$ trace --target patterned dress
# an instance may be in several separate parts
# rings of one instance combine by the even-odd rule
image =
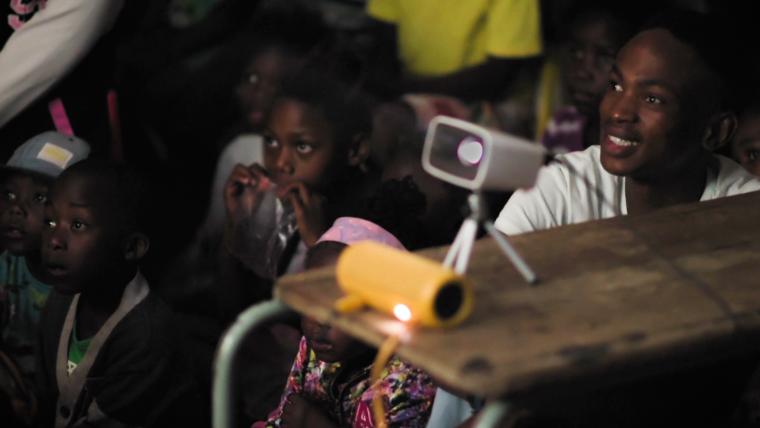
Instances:
[[[314,403],[318,403],[339,426],[363,428],[375,427],[371,412],[371,404],[375,391],[369,384],[371,364],[338,383],[342,369],[341,363],[327,363],[317,360],[315,353],[309,348],[306,339],[302,337],[297,354],[279,405],[269,416],[268,421],[255,423],[252,428],[261,428],[280,427],[283,408],[291,394],[299,394]],[[383,371],[380,380],[387,423],[391,427],[425,427],[430,414],[436,388],[430,376],[393,356]]]

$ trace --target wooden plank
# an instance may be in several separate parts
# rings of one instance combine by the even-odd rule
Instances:
[[[397,354],[431,373],[436,379],[468,393],[492,396],[521,392],[556,382],[591,376],[610,375],[649,360],[665,359],[680,365],[680,359],[723,355],[728,351],[748,347],[757,348],[760,341],[752,340],[760,331],[760,192],[715,201],[678,206],[641,216],[628,216],[564,227],[512,237],[511,241],[539,275],[540,284],[529,287],[488,238],[476,243],[469,273],[475,288],[475,312],[463,325],[448,330],[416,329],[408,332]],[[331,307],[340,294],[331,268],[283,278],[276,286],[277,296],[300,313],[334,324],[366,342],[378,346],[386,335],[407,329],[405,325],[369,310],[345,316],[336,316]],[[447,249],[441,248],[424,251],[423,255],[441,261]]]

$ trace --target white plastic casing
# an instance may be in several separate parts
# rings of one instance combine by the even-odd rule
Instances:
[[[437,116],[431,122],[428,128],[423,150],[422,161],[423,168],[430,174],[449,183],[475,191],[482,190],[512,190],[531,187],[535,184],[538,172],[544,163],[547,152],[543,146],[525,139],[482,127],[466,121],[444,116]],[[452,150],[452,141],[460,140],[457,144],[469,137],[482,143],[482,154],[479,162],[468,165],[460,160],[457,154],[457,149]]]

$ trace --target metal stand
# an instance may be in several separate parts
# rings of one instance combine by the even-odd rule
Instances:
[[[249,308],[239,315],[236,321],[227,331],[222,339],[218,348],[214,366],[215,370],[213,384],[212,419],[214,428],[229,428],[233,427],[234,408],[236,401],[233,393],[232,370],[236,355],[243,340],[249,332],[267,323],[284,317],[289,313],[289,309],[277,299],[257,304]]]
[[[495,227],[492,221],[488,218],[487,209],[480,193],[473,193],[468,198],[468,203],[470,210],[470,216],[464,220],[443,262],[444,266],[453,268],[458,274],[464,274],[467,269],[473,245],[479,226],[483,225],[484,229],[495,241],[499,247],[528,283],[533,284],[537,281],[537,276],[530,267],[509,242]]]
[[[510,406],[507,401],[498,400],[490,402],[482,409],[476,423],[475,428],[493,428],[498,426],[500,422],[504,420],[509,412]]]

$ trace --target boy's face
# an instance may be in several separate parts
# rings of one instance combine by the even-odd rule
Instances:
[[[275,103],[264,137],[264,163],[266,168],[273,176],[275,182],[282,186],[298,181],[303,183],[310,189],[322,190],[329,182],[329,176],[332,172],[335,147],[331,130],[323,116],[302,102],[289,99],[281,99]]]
[[[760,176],[760,110],[756,110],[744,114],[739,118],[737,130],[731,144],[732,157],[744,167],[748,171],[756,176]]]
[[[718,95],[714,78],[693,49],[674,38],[668,31],[655,29],[639,33],[621,49],[611,75],[609,86],[600,106],[601,124],[600,140],[602,165],[609,173],[649,182],[673,178],[696,162],[704,154],[701,144],[711,115],[717,104]]]
[[[620,31],[616,31],[613,18],[599,13],[583,15],[574,25],[570,34],[570,39],[565,54],[566,68],[567,72],[563,74],[567,91],[574,106],[582,113],[595,118],[598,114],[599,104],[606,91],[610,72],[615,61],[615,54],[623,42]]]
[[[39,254],[41,235],[43,224],[43,212],[45,203],[47,199],[49,183],[53,180],[47,180],[19,172],[11,172],[2,184],[2,195],[0,195],[0,228],[2,228],[2,239],[4,248],[16,255],[28,255],[35,256]]]
[[[124,263],[124,255],[118,230],[104,202],[104,190],[98,188],[93,179],[74,174],[59,180],[54,187],[49,203],[45,207],[45,227],[43,231],[42,262],[48,272],[57,291],[66,294],[74,294],[82,291],[93,285],[108,285],[103,283],[111,275],[118,271]]]
[[[270,49],[260,53],[254,57],[246,69],[242,80],[235,90],[243,113],[249,126],[254,130],[258,130],[262,128],[272,102],[288,64],[287,56],[274,49]]]

